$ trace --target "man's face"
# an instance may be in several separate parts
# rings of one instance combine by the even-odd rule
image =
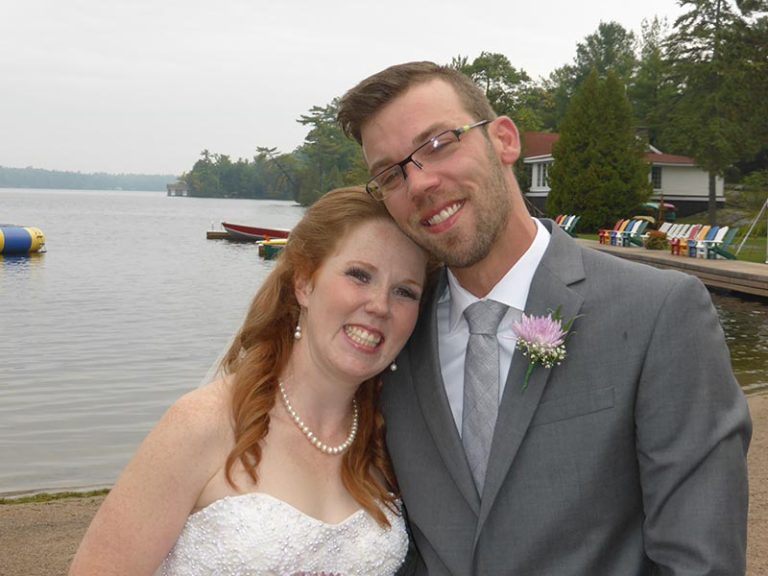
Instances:
[[[405,168],[407,179],[402,187],[385,198],[387,208],[403,231],[417,243],[436,255],[449,266],[461,268],[471,266],[483,260],[491,250],[495,240],[507,224],[511,208],[511,192],[499,154],[502,145],[495,136],[495,122],[488,125],[489,138],[483,133],[486,128],[476,128],[462,135],[450,158],[436,166],[425,165],[421,170],[411,162]],[[472,117],[463,107],[454,89],[443,80],[433,80],[414,86],[386,106],[362,126],[361,134],[364,155],[372,175],[404,159],[417,147],[439,133],[485,119]]]

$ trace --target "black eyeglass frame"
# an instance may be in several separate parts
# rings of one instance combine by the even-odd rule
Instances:
[[[391,191],[385,195],[374,188],[375,182],[382,175],[396,167],[400,169],[404,181],[407,181],[407,174],[404,168],[411,162],[421,171],[424,165],[412,157],[430,144],[434,146],[442,136],[451,133],[455,135],[457,142],[461,141],[460,137],[472,129],[478,127],[484,126],[492,122],[492,120],[482,120],[472,124],[468,124],[454,129],[446,130],[434,136],[419,146],[404,159],[385,168],[369,179],[365,186],[366,192],[376,200],[382,201],[393,192],[397,191],[397,189]]]

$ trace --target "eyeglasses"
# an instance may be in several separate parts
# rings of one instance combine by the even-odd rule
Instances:
[[[483,120],[473,124],[446,131],[435,136],[414,150],[411,154],[401,161],[386,168],[371,178],[366,185],[366,191],[374,198],[381,201],[385,199],[402,187],[407,179],[405,168],[409,163],[413,163],[421,171],[425,165],[436,164],[452,155],[460,141],[460,136],[474,128],[486,125],[492,121]]]

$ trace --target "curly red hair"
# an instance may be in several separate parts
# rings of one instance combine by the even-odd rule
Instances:
[[[221,364],[222,371],[233,378],[232,413],[234,427],[235,445],[227,459],[225,468],[228,481],[234,486],[231,474],[234,465],[239,461],[253,480],[258,481],[257,468],[261,459],[261,442],[268,433],[271,411],[275,404],[278,391],[278,378],[288,363],[294,344],[293,332],[301,311],[294,292],[294,277],[311,278],[337,247],[339,240],[360,224],[377,219],[391,219],[384,205],[368,196],[361,187],[336,189],[326,194],[310,207],[302,219],[292,230],[288,241],[273,270],[257,292],[249,308],[244,322]],[[381,381],[378,376],[362,383],[356,394],[359,410],[359,432],[353,444],[342,457],[342,482],[358,503],[382,525],[390,525],[377,502],[381,502],[393,509],[397,491],[396,481],[385,445],[385,423],[379,408]]]

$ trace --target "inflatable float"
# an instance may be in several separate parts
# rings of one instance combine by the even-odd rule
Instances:
[[[43,233],[39,228],[33,227],[26,227],[0,224],[0,254],[5,255],[23,255],[36,252],[45,252],[45,237]]]

